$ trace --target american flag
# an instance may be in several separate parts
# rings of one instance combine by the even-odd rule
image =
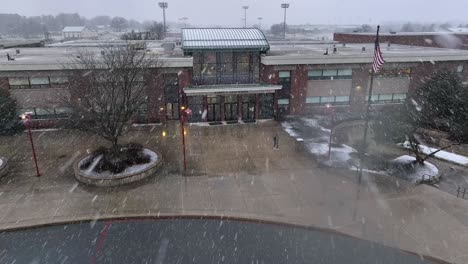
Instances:
[[[379,37],[377,32],[377,35],[375,43],[375,49],[374,56],[373,67],[374,73],[378,73],[381,69],[382,67],[385,62],[383,58],[379,43]]]

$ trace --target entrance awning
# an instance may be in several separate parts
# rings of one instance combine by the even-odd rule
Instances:
[[[283,87],[280,85],[259,84],[249,85],[236,85],[230,84],[232,85],[214,85],[192,86],[184,88],[184,91],[187,96],[212,95],[218,95],[239,94],[248,94],[269,93],[273,93],[277,90],[279,90]]]

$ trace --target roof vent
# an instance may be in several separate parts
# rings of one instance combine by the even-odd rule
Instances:
[[[346,47],[346,43],[342,43],[342,46],[345,47]]]
[[[16,55],[20,55],[20,50],[18,48],[16,51]]]
[[[336,54],[337,52],[337,50],[336,45],[333,45],[333,54]]]
[[[328,48],[327,48],[325,53],[322,55],[329,55]]]
[[[390,34],[397,34],[397,32],[395,31],[390,31]]]
[[[366,48],[364,47],[362,47],[362,52],[365,52],[366,50]]]

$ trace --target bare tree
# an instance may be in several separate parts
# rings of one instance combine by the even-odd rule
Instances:
[[[109,141],[114,150],[118,149],[119,138],[127,132],[132,120],[147,100],[148,84],[157,81],[160,71],[161,63],[156,55],[151,55],[145,52],[133,49],[130,44],[123,47],[109,47],[101,48],[101,54],[85,51],[79,51],[77,55],[72,58],[73,75],[70,80],[69,88],[71,96],[65,102],[68,107],[72,109],[73,113],[71,119],[79,129],[90,131]]]

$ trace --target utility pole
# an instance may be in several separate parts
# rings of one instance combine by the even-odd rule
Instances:
[[[288,3],[283,3],[282,5],[281,3],[281,8],[285,9],[284,10],[284,16],[283,31],[283,37],[285,40],[286,36],[286,11],[288,7],[289,9],[290,4]]]
[[[247,8],[248,10],[249,6],[242,6],[242,9],[244,9],[244,28],[247,28]]]
[[[165,11],[168,7],[168,3],[166,2],[160,2],[158,3],[159,7],[163,9],[163,17],[164,33],[168,32],[167,31],[166,22],[166,16]]]
[[[262,20],[263,18],[262,17],[258,17],[259,23],[259,28],[261,31],[262,27]]]

